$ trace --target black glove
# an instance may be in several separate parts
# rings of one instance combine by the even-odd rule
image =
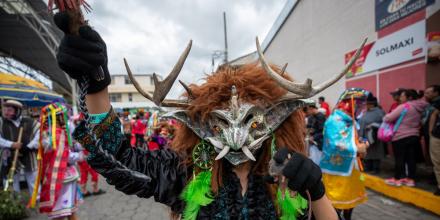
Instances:
[[[110,84],[111,80],[107,65],[108,61],[107,55],[106,44],[97,32],[87,25],[80,27],[79,31],[79,35],[74,35],[69,33],[69,15],[65,12],[59,12],[54,17],[54,22],[65,34],[62,39],[56,56],[59,67],[67,73],[71,77],[79,81],[83,81],[83,76],[89,77],[89,83],[88,94],[96,93],[102,90]],[[104,76],[105,79],[98,81],[96,76],[100,74]]]
[[[273,159],[279,165],[286,164],[282,170],[282,174],[288,179],[287,185],[291,190],[299,192],[302,197],[307,198],[306,190],[308,190],[310,194],[312,201],[318,200],[324,196],[325,192],[325,188],[321,180],[322,174],[319,166],[315,164],[312,160],[301,154],[297,153],[292,153],[291,154],[287,148],[282,148],[276,152]],[[290,153],[291,158],[289,160],[288,157]]]

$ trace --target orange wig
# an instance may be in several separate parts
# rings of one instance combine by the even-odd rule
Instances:
[[[197,85],[193,84],[189,85],[192,92],[192,96],[189,107],[186,109],[191,118],[199,117],[203,121],[207,120],[209,113],[215,109],[223,109],[228,107],[231,96],[231,87],[235,84],[240,102],[245,102],[253,104],[259,104],[263,103],[266,105],[274,104],[281,97],[288,92],[278,85],[265,71],[257,62],[240,66],[225,66],[219,69],[214,73],[206,77],[206,82],[201,85]],[[305,148],[304,139],[305,131],[304,118],[300,108],[288,117],[275,132],[276,142],[276,147],[286,147],[292,151],[305,154]],[[193,148],[196,144],[200,142],[200,138],[189,128],[184,125],[175,131],[175,137],[172,145],[172,149],[179,153],[184,159],[185,165],[189,167],[193,165],[191,156]],[[267,175],[269,164],[271,157],[270,151],[271,139],[264,141],[261,150],[262,152],[254,163],[251,172],[261,175]],[[212,192],[217,193],[219,188],[222,184],[222,159],[214,162],[212,170]],[[275,71],[280,72],[279,67],[271,66]],[[290,80],[287,73],[282,76]]]

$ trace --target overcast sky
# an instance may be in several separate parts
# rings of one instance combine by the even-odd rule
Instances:
[[[163,76],[167,75],[189,41],[193,40],[192,49],[179,77],[183,81],[187,83],[200,83],[204,73],[210,73],[212,69],[211,64],[211,56],[214,50],[224,50],[223,11],[227,13],[229,60],[233,59],[251,52],[255,50],[255,36],[259,37],[262,42],[287,0],[268,1],[264,0],[177,0],[136,0],[114,1],[88,0],[94,10],[86,16],[89,22],[100,33],[107,44],[109,60],[109,69],[112,74],[126,74],[122,58],[127,58],[133,72],[143,74],[155,72]],[[175,84],[170,96],[175,97],[183,91],[181,87]],[[220,58],[216,63],[220,62]]]

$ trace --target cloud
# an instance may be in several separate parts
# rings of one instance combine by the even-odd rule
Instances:
[[[264,38],[287,0],[278,1],[252,0],[226,0],[222,1],[210,0],[187,0],[183,1],[157,0],[144,1],[140,0],[108,1],[93,0],[88,2],[92,5],[93,11],[86,16],[92,26],[98,30],[107,44],[109,59],[109,68],[112,74],[125,74],[122,58],[127,58],[134,73],[145,74],[155,72],[163,76],[167,75],[186,46],[189,40],[193,39],[193,47],[182,71],[179,78],[187,83],[200,83],[204,73],[208,73],[212,71],[211,60],[213,50],[224,50],[223,15],[224,10],[227,16],[227,24],[229,59],[233,59],[255,50],[255,36]],[[183,90],[176,83],[169,96],[176,98]],[[222,60],[218,59],[216,65]]]

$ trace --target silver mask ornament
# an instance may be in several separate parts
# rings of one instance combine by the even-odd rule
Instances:
[[[201,122],[197,120],[189,120],[185,111],[179,111],[171,112],[164,116],[176,119],[185,123],[195,133],[202,139],[209,141],[214,147],[217,154],[215,161],[224,158],[228,160],[231,164],[236,165],[249,161],[249,160],[256,161],[256,152],[261,148],[264,141],[271,137],[272,131],[276,130],[291,113],[299,108],[303,107],[306,102],[303,100],[295,100],[283,101],[271,106],[262,106],[244,102],[240,102],[235,85],[231,87],[231,95],[229,108],[212,110],[210,116],[206,122]]]

